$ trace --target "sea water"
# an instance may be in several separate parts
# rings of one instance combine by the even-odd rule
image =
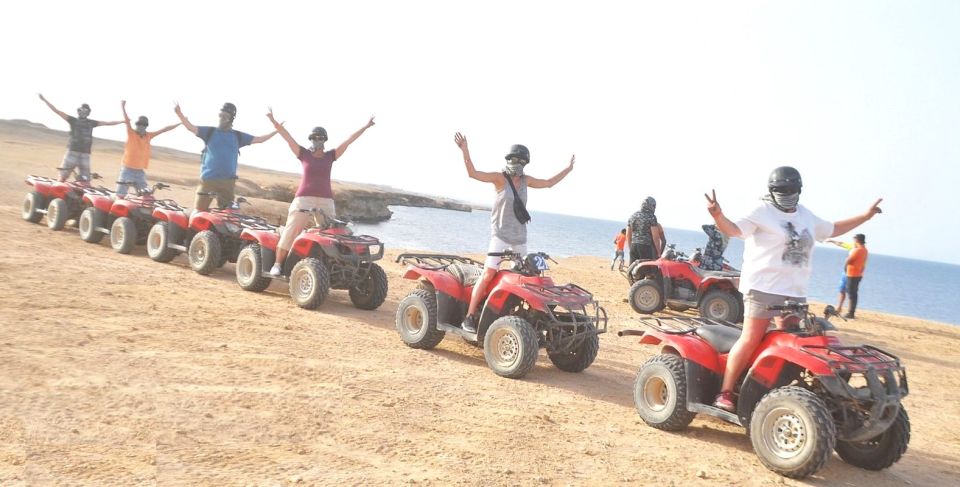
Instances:
[[[860,288],[858,308],[914,317],[960,325],[960,266],[950,264],[871,254]],[[375,224],[353,224],[354,232],[378,236],[388,247],[447,254],[486,253],[490,235],[489,211],[462,212],[447,210],[396,206],[390,208],[394,213],[391,221]],[[554,257],[595,256],[612,259],[614,254],[613,238],[626,223],[613,221],[538,212],[532,212],[532,220],[528,227],[528,251],[542,251]],[[838,287],[847,251],[829,245],[818,245],[814,253],[813,273],[809,285],[809,299],[836,305],[838,297]],[[688,255],[707,244],[707,236],[701,231],[680,230],[666,227],[665,232],[668,242]],[[732,238],[724,255],[738,269],[742,264],[743,240]],[[614,270],[610,279],[623,279]],[[628,285],[624,279],[624,297]]]

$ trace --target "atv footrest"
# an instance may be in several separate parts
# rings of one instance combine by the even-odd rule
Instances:
[[[460,326],[452,325],[444,323],[438,323],[437,326],[438,329],[443,331],[452,333],[459,336],[463,337],[476,343],[478,337],[476,333],[471,333],[464,330]]]
[[[687,410],[696,413],[709,415],[740,426],[744,426],[737,415],[728,411],[710,405],[699,403],[688,403]]]

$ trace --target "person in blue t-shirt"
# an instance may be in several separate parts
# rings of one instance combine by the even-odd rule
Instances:
[[[175,107],[175,112],[184,126],[195,135],[203,140],[205,144],[202,156],[200,183],[194,204],[195,210],[207,210],[213,197],[200,193],[216,193],[218,207],[224,208],[230,206],[234,199],[234,192],[237,175],[239,149],[244,146],[264,142],[276,135],[277,131],[258,137],[234,130],[232,126],[237,113],[236,105],[226,102],[221,109],[219,116],[219,125],[216,127],[192,125],[182,112],[178,103]]]

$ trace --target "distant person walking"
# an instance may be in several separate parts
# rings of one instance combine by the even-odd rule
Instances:
[[[91,110],[88,104],[84,103],[77,109],[77,117],[70,116],[58,109],[47,100],[42,94],[38,94],[40,99],[53,111],[63,119],[69,123],[70,127],[68,149],[59,168],[59,181],[65,181],[73,171],[77,170],[77,179],[81,181],[89,181],[91,177],[91,161],[90,157],[93,139],[92,134],[94,128],[100,126],[118,125],[123,121],[104,122],[88,119]]]
[[[295,238],[305,228],[310,215],[299,210],[319,208],[325,212],[325,217],[334,218],[336,214],[331,183],[331,171],[333,162],[337,161],[352,143],[369,128],[375,124],[373,117],[362,127],[354,133],[334,150],[324,151],[324,145],[327,140],[327,131],[322,127],[315,127],[308,137],[311,145],[309,150],[298,144],[281,123],[277,122],[271,108],[266,116],[284,139],[301,164],[303,173],[299,187],[289,207],[286,223],[278,244],[276,261],[269,273],[274,276],[281,275],[283,265]]]
[[[616,263],[619,258],[621,267],[623,266],[624,262],[624,249],[627,236],[627,232],[624,227],[615,237],[614,241],[615,247],[615,255],[610,268],[612,271]]]
[[[662,227],[655,216],[656,202],[654,198],[648,196],[643,202],[640,210],[634,213],[627,222],[627,247],[630,253],[630,263],[640,260],[650,260],[657,259],[661,254],[666,244],[666,239]]]
[[[275,135],[277,131],[257,137],[232,129],[237,113],[236,105],[225,102],[219,113],[219,123],[217,127],[193,125],[183,114],[179,105],[175,105],[175,112],[185,128],[204,141],[205,145],[202,154],[200,182],[194,204],[195,210],[207,210],[213,197],[200,193],[216,193],[217,203],[220,208],[227,208],[234,202],[239,150],[243,146],[265,142]]]
[[[180,123],[173,124],[153,132],[147,132],[149,121],[146,116],[140,116],[136,122],[136,130],[131,126],[129,117],[126,110],[126,100],[121,100],[121,107],[127,131],[127,139],[124,149],[117,186],[117,197],[122,198],[128,193],[129,182],[133,185],[135,190],[139,191],[147,187],[145,170],[148,168],[151,156],[151,140],[158,135],[173,129],[180,125]]]
[[[572,156],[567,167],[549,179],[545,180],[525,175],[524,170],[530,159],[530,153],[527,147],[518,144],[511,147],[510,151],[505,157],[507,163],[501,172],[484,172],[476,170],[470,156],[466,137],[458,132],[455,136],[455,143],[461,149],[465,166],[469,177],[476,180],[494,185],[496,196],[491,213],[491,238],[488,248],[488,253],[498,253],[509,249],[520,254],[525,254],[527,238],[526,226],[530,215],[526,212],[527,188],[549,188],[560,182],[573,169],[576,156]],[[462,325],[463,330],[472,333],[477,333],[477,310],[481,297],[499,268],[501,258],[488,255],[485,261],[483,274],[474,287],[467,313]]]
[[[837,313],[841,314],[846,297],[847,279],[846,266],[846,262],[845,260],[841,270],[841,277],[838,289],[839,296],[838,299],[838,304],[836,308]],[[829,239],[825,242],[830,243],[849,251],[854,248],[854,244],[833,239]]]

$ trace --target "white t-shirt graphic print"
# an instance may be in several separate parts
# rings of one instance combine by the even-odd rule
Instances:
[[[834,224],[818,217],[801,205],[792,213],[782,212],[768,202],[764,201],[748,215],[735,223],[740,229],[745,242],[742,269],[739,290],[745,294],[751,290],[793,297],[806,297],[808,281],[812,271],[812,257],[815,241],[821,241],[831,236],[834,230]]]

